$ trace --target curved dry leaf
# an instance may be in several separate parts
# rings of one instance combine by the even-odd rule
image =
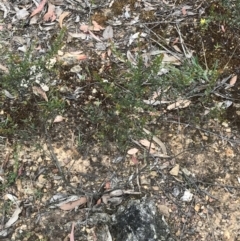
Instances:
[[[43,21],[50,21],[50,19],[52,23],[55,19],[56,21],[56,16],[54,12],[55,8],[55,7],[53,4],[49,3],[48,3],[48,12],[44,15],[43,19],[45,20]]]
[[[170,158],[170,156],[165,154],[159,153],[154,153],[154,157],[166,158]]]
[[[83,24],[80,26],[80,30],[84,32],[88,32],[89,28],[89,26],[85,24]]]
[[[103,187],[107,190],[111,188],[111,184],[110,181],[108,181],[105,183],[105,187]]]
[[[107,55],[110,57],[112,53],[111,49],[109,48],[107,52]]]
[[[4,228],[8,228],[9,227],[13,225],[11,224],[14,224],[18,219],[19,215],[22,211],[22,207],[17,207],[12,216],[4,226]]]
[[[10,200],[14,203],[17,204],[18,200],[19,199],[15,196],[11,194],[6,194],[4,197],[5,200],[9,199]]]
[[[87,59],[87,56],[84,54],[79,55],[77,56],[77,60],[83,60]]]
[[[118,196],[122,196],[124,194],[123,190],[119,189],[117,189],[110,192],[110,197]]]
[[[7,67],[1,64],[0,65],[0,70],[2,70],[7,73],[9,73],[9,71]]]
[[[95,31],[99,31],[105,29],[95,21],[92,21],[93,27],[91,30]]]
[[[129,150],[128,149],[127,154],[132,155],[136,154],[139,150],[137,148],[133,148]]]
[[[72,229],[69,237],[70,239],[70,241],[74,241],[74,230],[75,224],[73,221],[72,225]]]
[[[234,75],[231,79],[229,83],[232,87],[236,82],[237,80],[237,75]]]
[[[132,155],[132,162],[136,165],[138,165],[139,162],[135,156],[136,155]]]
[[[102,195],[101,199],[102,197],[102,202],[105,204],[107,204],[109,199],[110,199],[110,195],[109,194],[106,194]]]
[[[9,11],[10,13],[10,8],[9,10],[10,7],[6,5],[6,6],[1,2],[0,1],[0,6],[2,11],[4,11],[3,19],[4,18],[6,18],[8,13]]]
[[[165,146],[161,140],[155,136],[152,137],[152,138],[154,142],[158,144],[162,150],[163,154],[166,155],[167,155],[167,151]],[[151,135],[151,132],[144,128],[143,127],[144,132],[149,135]]]
[[[85,197],[81,197],[81,198],[75,201],[62,204],[60,207],[60,209],[64,210],[65,211],[71,210],[78,206],[80,206],[87,203],[87,198]]]
[[[38,96],[41,96],[44,100],[48,102],[48,98],[46,94],[42,89],[41,87],[33,86],[32,89],[34,94]]]
[[[221,29],[224,33],[226,31],[223,24],[222,26],[221,24]]]
[[[61,29],[63,25],[62,24],[63,21],[65,17],[66,17],[71,13],[69,12],[63,12],[60,16],[58,22],[59,20],[59,22]]]
[[[16,97],[12,95],[9,91],[5,90],[3,90],[3,92],[5,95],[7,97],[11,99],[15,99]]]
[[[155,148],[155,147],[154,143],[150,143],[148,140],[144,139],[143,139],[139,141],[141,145],[142,144],[144,146],[149,148],[150,144],[151,146],[151,148]]]
[[[185,108],[189,106],[191,102],[190,100],[180,100],[176,102],[173,102],[175,103],[169,105],[167,108],[167,110],[178,109],[178,108],[181,109]]]
[[[128,49],[127,53],[127,57],[130,63],[136,66],[137,64],[136,60],[130,51]]]
[[[176,45],[171,46],[177,51],[177,52],[182,53],[181,49]]]
[[[53,123],[56,123],[61,122],[65,119],[60,115],[57,115],[54,120]]]
[[[143,193],[139,192],[136,192],[133,190],[123,190],[123,193],[126,194],[135,194],[133,195],[137,194],[138,195]]]
[[[165,52],[163,58],[162,62],[165,63],[171,63],[175,65],[181,65],[181,63],[178,58],[177,58],[174,56],[169,55],[166,53]]]
[[[167,156],[167,152],[166,148],[164,144],[160,139],[155,136],[153,136],[153,141],[154,141],[159,145],[162,150],[163,154]]]
[[[87,35],[84,33],[73,33],[69,32],[68,34],[72,37],[75,38],[79,38],[83,39],[83,40],[87,38]]]
[[[182,9],[182,14],[185,15],[187,14],[186,8],[184,6]]]
[[[76,63],[79,61],[87,59],[87,56],[84,54],[77,54],[77,52],[73,52],[71,53],[66,53],[62,56],[60,56],[58,57],[58,61],[64,62],[63,63],[63,65],[68,65]]]
[[[31,17],[42,11],[42,10],[47,2],[47,0],[42,0],[42,1],[38,6],[32,13],[30,16]]]
[[[89,30],[89,34],[96,40],[100,42],[103,42],[99,39],[101,38],[99,38],[93,33]]]
[[[83,53],[83,51],[79,50],[81,51],[75,51],[69,52],[69,54],[74,55],[79,55]]]

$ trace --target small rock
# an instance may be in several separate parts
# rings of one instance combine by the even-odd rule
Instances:
[[[110,228],[110,232],[115,241],[119,241],[123,241],[121,240],[128,241],[159,240],[172,241],[171,235],[168,229],[167,225],[162,219],[162,215],[160,215],[155,204],[153,200],[142,199],[141,201],[137,200],[137,201],[133,200],[129,201],[127,205],[120,206],[116,214],[112,215],[112,220]],[[167,215],[167,211],[165,210],[165,211]]]
[[[193,196],[193,195],[189,190],[185,190],[184,194],[181,198],[181,201],[186,202],[190,202],[192,200]]]
[[[232,132],[231,131],[231,128],[227,128],[226,131],[228,133]]]
[[[151,171],[151,177],[154,178],[158,176],[158,173],[155,171]]]
[[[60,93],[67,93],[69,91],[68,87],[64,86],[63,86],[59,89]]]
[[[222,126],[227,127],[228,127],[228,123],[224,122],[222,122]]]
[[[199,227],[202,227],[203,224],[202,221],[199,221],[198,224]]]
[[[174,176],[178,176],[180,166],[178,165],[180,164],[177,164],[171,169],[170,174]]]
[[[47,178],[46,180],[44,175],[39,175],[38,180],[36,183],[37,187],[41,188],[44,187],[47,181]]]
[[[167,206],[165,205],[159,205],[157,206],[159,211],[162,215],[163,215],[167,217],[169,217],[169,210]]]
[[[157,186],[152,186],[152,189],[155,191],[159,191],[159,187]]]
[[[203,140],[207,141],[208,139],[208,137],[204,135],[202,137]]]
[[[31,166],[30,168],[30,172],[31,171],[35,172],[38,168],[38,167],[34,165],[35,166]]]
[[[76,65],[72,67],[70,71],[70,72],[77,73],[81,72],[82,68],[80,67],[82,66]]]
[[[194,208],[196,212],[199,212],[200,208],[200,204],[198,204],[200,203],[196,204]]]
[[[57,190],[57,192],[59,192],[63,190],[63,187],[61,185]]]
[[[143,175],[141,176],[140,177],[140,181],[142,185],[150,185],[150,180],[146,178],[147,177]]]

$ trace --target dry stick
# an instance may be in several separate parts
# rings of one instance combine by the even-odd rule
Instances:
[[[202,5],[205,1],[206,0],[203,0],[196,8],[196,9],[193,10],[198,10]]]
[[[182,35],[179,28],[178,24],[176,24],[176,29],[178,33],[180,40],[181,45],[184,52],[185,57],[188,59],[191,57],[191,53],[189,51],[185,45],[184,47],[184,41],[182,37]]]
[[[45,129],[46,140],[48,149],[52,159],[54,162],[59,171],[59,173],[60,173],[65,184],[65,185],[69,186],[74,193],[79,192],[84,195],[92,195],[88,193],[87,193],[81,189],[73,187],[67,180],[64,174],[57,157],[56,156],[53,149],[49,135],[47,134],[47,130]]]
[[[237,49],[239,45],[239,43],[235,48],[233,52],[228,61],[223,68],[223,71],[226,67],[227,69],[227,66],[232,58]]]
[[[1,224],[0,231],[4,229],[5,218],[6,214],[6,209],[4,206],[2,213],[2,217]],[[5,203],[4,204],[5,206]]]
[[[197,191],[201,193],[202,192],[206,194],[212,198],[219,201],[219,199],[215,197],[211,194],[208,192],[204,190],[203,190],[199,187],[198,186],[196,183],[197,182],[193,180],[183,173],[184,178],[191,184],[189,185],[194,185],[194,187],[195,187]]]
[[[137,171],[137,173],[133,174],[133,178],[131,179],[137,178],[137,182],[139,186],[140,185],[139,180],[139,176],[143,170],[144,171],[149,165],[149,157],[152,156],[155,160],[155,158],[150,152],[152,144],[154,140],[154,136],[156,129],[157,124],[151,133],[145,130],[145,133],[150,134],[151,134],[151,138],[149,146],[147,151],[146,162],[147,163],[144,167]],[[136,141],[132,139],[131,139],[133,142],[142,148],[142,146]],[[157,118],[156,119],[156,123],[158,123],[162,117],[161,115]],[[165,152],[166,152],[165,147],[164,145],[164,148],[161,146],[162,151]],[[163,92],[161,90],[160,99],[162,99]],[[143,148],[144,150],[147,148]],[[163,154],[168,154],[166,153],[165,153]],[[126,182],[129,183],[129,181]],[[169,158],[168,156],[167,158]]]
[[[186,220],[183,224],[182,230],[181,231],[183,232],[181,232],[179,241],[181,241],[183,237],[183,234],[185,233],[183,233],[185,229],[187,222]],[[193,206],[194,199],[193,201],[193,198],[190,204],[190,206]],[[190,217],[186,216],[186,219],[190,219]]]
[[[199,189],[200,191],[204,193],[208,196],[218,201],[220,200],[214,196],[207,191],[200,188]]]
[[[205,49],[204,46],[203,41],[201,41],[202,43],[203,53],[205,64],[207,70],[209,70],[208,65],[206,59]]]
[[[210,183],[197,180],[197,182],[208,185],[215,186],[219,186],[225,188],[240,189],[240,185],[239,187],[237,186],[227,185],[216,183]]]
[[[133,176],[131,180],[133,180],[135,178],[139,177],[140,174],[145,170],[146,170],[149,165],[147,164],[139,170],[138,171],[138,172],[133,174]],[[149,157],[150,156],[155,159],[154,155],[152,155],[148,150],[147,156],[147,160]],[[143,149],[145,150],[145,148],[141,146],[135,141],[134,140],[132,141]],[[160,157],[163,158],[167,158],[167,159],[171,157]],[[157,166],[158,163],[157,163],[152,167]],[[129,180],[125,183],[129,183],[130,182]],[[148,160],[145,161],[148,163]],[[151,141],[150,144],[151,146]],[[182,153],[178,154],[179,155]]]
[[[149,161],[148,161],[150,156],[154,158],[155,160],[154,154],[153,156],[150,152],[151,148],[154,138],[154,134],[156,130],[156,127],[155,127],[152,132],[153,133],[149,133],[151,134],[151,138],[149,146],[147,151],[146,162],[147,164],[136,173],[134,174],[132,179],[136,178],[139,178],[139,176],[141,173],[142,172],[149,166]],[[132,142],[133,142],[143,149],[145,150],[147,148],[142,147],[138,142],[132,139],[131,138]],[[162,116],[161,115],[156,119],[156,123],[158,123],[158,122]],[[170,158],[168,157],[170,156],[166,157],[165,158]],[[141,184],[139,183],[138,183],[139,185]],[[128,180],[127,183],[129,182]],[[163,158],[165,157],[161,157]],[[140,179],[136,179],[138,180]],[[162,96],[162,93],[161,94]]]
[[[150,25],[155,24],[155,26],[159,25],[159,24],[163,23],[167,24],[166,23],[176,24],[180,22],[176,20],[177,21],[170,21],[164,20],[166,21],[162,21],[150,22],[146,22],[136,23],[136,25],[142,25],[140,26],[145,25]],[[188,25],[186,23],[184,24],[183,22],[183,25]]]
[[[100,186],[98,190],[98,193],[102,192],[101,191],[109,180],[109,183],[116,175],[115,171],[111,176],[110,178],[105,178],[105,179]],[[111,190],[112,192],[112,189]]]
[[[51,143],[48,136],[47,138],[46,138],[46,139],[49,152],[51,156],[51,157],[59,171],[59,172],[61,175],[64,182],[64,183],[68,185],[69,184],[65,177],[65,176],[62,170],[59,162],[55,154]]]
[[[140,193],[141,191],[140,179],[140,175],[138,175],[139,171],[138,164],[136,164],[136,171],[137,177],[136,175],[137,181],[137,183],[138,187]]]
[[[152,38],[150,38],[152,41],[156,43],[167,52],[171,54],[180,61],[181,61],[181,59],[177,54],[170,50],[160,43],[154,39]],[[145,28],[146,28],[152,33],[159,39],[159,37],[154,31],[149,28],[144,24],[143,24]]]

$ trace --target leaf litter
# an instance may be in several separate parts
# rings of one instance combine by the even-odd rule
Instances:
[[[90,50],[99,53],[106,51],[105,56],[113,58],[115,55],[109,48],[108,42],[119,44],[126,48],[125,53],[132,65],[136,65],[135,50],[136,45],[140,43],[144,46],[151,39],[147,28],[139,30],[138,25],[142,20],[140,14],[131,6],[126,4],[121,10],[121,14],[112,18],[111,17],[103,24],[97,20],[89,21],[87,8],[81,8],[81,12],[75,12],[79,10],[79,5],[84,6],[84,2],[78,1],[77,6],[73,0],[66,3],[59,1],[46,1],[42,0],[34,10],[33,5],[19,6],[15,2],[16,8],[11,9],[12,6],[6,1],[2,1],[0,5],[5,18],[12,17],[12,25],[18,24],[14,18],[20,20],[26,20],[30,16],[30,25],[39,26],[39,32],[43,32],[42,40],[47,42],[53,31],[59,23],[60,28],[66,27],[69,35],[68,42],[74,45],[70,47],[61,49],[66,53],[57,57],[57,61],[63,66],[74,65],[78,65],[87,60],[91,59]],[[145,128],[144,131],[149,137],[138,141],[146,150],[154,145],[154,150],[159,149],[155,156],[153,167],[154,170],[166,170],[165,176],[169,171],[174,177],[181,174],[173,157],[168,155],[171,152],[175,153],[182,144],[174,145],[174,139],[180,138],[180,135],[172,135],[170,126],[167,132],[167,138],[159,134],[153,134]],[[106,179],[105,173],[112,172],[117,174],[118,170],[114,170],[116,164],[103,158],[103,162],[102,169],[93,169],[98,161],[98,157],[92,156],[91,162],[85,163],[84,160],[80,159],[74,148],[81,142],[79,137],[79,143],[72,143],[70,151],[67,151],[67,156],[64,161],[69,160],[70,165],[64,165],[68,168],[67,171],[72,175],[70,184],[77,185],[81,185],[81,181],[79,181],[79,173],[73,173],[73,166],[87,166],[88,172],[92,172],[98,175],[99,170],[106,170],[97,177],[100,179]],[[171,2],[163,1],[163,6],[159,7],[155,4],[143,2],[145,12],[155,11],[156,16],[165,6],[170,6],[172,9],[168,16],[175,16],[178,23],[183,22],[189,17],[197,14],[194,7],[183,4],[179,8]],[[161,91],[157,91],[144,101],[150,105],[155,106],[153,103],[163,104],[171,115],[171,111],[190,107],[193,102],[181,96],[178,101],[168,100],[158,101],[157,98],[161,96]],[[162,51],[164,65],[159,71],[159,75],[163,75],[168,73],[168,64],[173,64],[179,66],[182,64],[183,54],[187,55],[178,43],[184,44],[180,41],[174,43],[173,48],[176,52],[173,55],[170,49]],[[76,195],[70,196],[65,193],[69,198],[62,196],[62,201],[60,205],[55,206],[65,214],[70,211],[74,213],[74,209],[78,207],[85,209],[85,206],[89,201],[86,196]],[[124,200],[124,195],[130,195],[135,193],[142,194],[133,190],[128,191],[123,188],[104,193],[102,196],[106,205],[110,203],[119,204]],[[136,166],[142,167],[142,150],[140,146],[127,150],[130,157],[122,158],[120,163],[131,162]],[[50,167],[51,173],[57,173],[54,177],[55,182],[53,185],[55,193],[64,186],[60,184],[61,176],[58,170]],[[36,86],[32,86],[33,92],[44,100],[48,101],[46,90],[39,84],[40,87]],[[160,211],[166,216],[170,215],[168,211],[176,210],[178,207],[170,202],[159,207]],[[182,202],[190,202],[197,197],[190,190],[185,190],[183,195],[180,198]],[[11,226],[19,219],[23,208],[17,208],[7,223]],[[55,122],[59,122],[64,125],[70,120],[61,114],[56,117]],[[137,172],[135,167],[133,171],[130,164],[129,173],[131,172],[131,177],[125,176],[132,186],[132,178]],[[46,166],[39,156],[34,163],[33,167],[37,169],[39,165]],[[233,88],[237,83],[237,76],[233,75],[228,83]],[[69,220],[72,228],[70,238],[74,241],[74,225],[73,220]],[[27,44],[23,42],[18,47],[18,51],[26,51]],[[81,48],[72,48],[80,40],[84,40],[81,44],[88,46]],[[150,54],[156,50],[150,46],[142,51]],[[25,163],[31,162],[26,153],[21,156]],[[209,204],[202,201],[200,210],[206,210]],[[5,94],[10,99],[16,98],[6,89]],[[111,184],[109,187],[114,188],[114,177],[109,177]],[[196,165],[200,165],[197,158],[195,164],[191,173],[195,173]],[[44,209],[46,204],[44,200],[39,209]],[[84,187],[89,187],[89,183],[84,181]],[[232,202],[232,199],[226,197],[226,202]],[[187,159],[191,168],[192,168],[191,159]],[[4,62],[1,70],[6,71]],[[98,186],[95,184],[91,186],[95,190]],[[72,71],[76,76],[80,71]],[[49,191],[52,189],[46,187],[44,191]],[[58,153],[58,149],[56,146],[54,152]],[[234,155],[230,155],[226,158],[233,158]],[[97,45],[96,42],[101,43],[105,45]],[[40,51],[46,51],[45,46]],[[161,182],[166,182],[166,179],[161,179]],[[110,8],[107,2],[105,7]],[[28,187],[26,193],[32,188]],[[136,7],[142,5],[136,3]],[[224,102],[222,105],[230,105]],[[19,178],[18,183],[23,182]],[[165,160],[166,156],[171,159]],[[111,1],[112,6],[115,1]],[[95,50],[94,46],[99,46]],[[159,50],[154,53],[159,54]],[[55,61],[51,67],[57,63]],[[69,106],[74,103],[69,102]],[[25,175],[24,170],[21,175]],[[57,182],[59,186],[54,186]],[[204,211],[200,215],[204,216]],[[189,138],[186,134],[185,139]],[[36,191],[32,186],[33,192]],[[15,192],[21,192],[20,189]],[[118,60],[114,61],[119,64]],[[158,178],[157,174],[154,178]],[[183,190],[180,190],[182,195]],[[84,172],[83,170],[80,177]]]

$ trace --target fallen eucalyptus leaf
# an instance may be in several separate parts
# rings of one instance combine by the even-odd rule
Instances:
[[[40,96],[47,102],[48,102],[48,98],[45,92],[43,91],[41,87],[33,86],[32,88],[33,92],[35,95]]]
[[[181,109],[185,108],[189,106],[191,102],[190,100],[181,100],[174,102],[175,103],[169,105],[167,108],[167,110],[180,109]]]
[[[22,211],[22,207],[17,207],[15,211],[12,216],[4,226],[6,228],[8,228],[18,220],[19,216],[19,215]]]
[[[75,208],[76,207],[80,206],[87,203],[87,199],[86,197],[82,197],[77,200],[72,202],[65,203],[58,207],[61,209],[65,211],[71,210]]]
[[[133,148],[129,150],[128,149],[127,154],[132,155],[136,154],[139,150],[137,148]]]

